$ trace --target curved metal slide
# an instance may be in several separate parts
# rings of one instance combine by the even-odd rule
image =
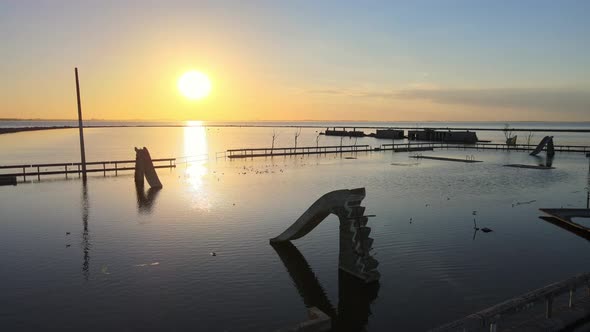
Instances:
[[[530,154],[530,155],[534,156],[541,152],[546,145],[547,145],[547,155],[549,156],[553,156],[554,154],[553,136],[545,136],[538,145]]]
[[[365,188],[359,188],[350,190],[347,189],[333,191],[324,195],[314,202],[293,224],[277,237],[271,239],[270,242],[279,242],[295,240],[304,236],[310,232],[326,218],[329,214],[334,213],[339,216],[348,208],[359,207],[360,203],[365,197]]]
[[[366,283],[377,281],[381,275],[376,270],[379,262],[373,258],[370,253],[374,239],[369,237],[371,229],[367,227],[368,217],[364,215],[365,207],[359,205],[365,197],[365,188],[358,188],[349,190],[338,190],[327,193],[314,202],[293,224],[277,237],[270,239],[272,245],[298,239],[309,233],[323,221],[329,214],[334,213],[339,217],[340,224],[339,229],[339,269],[362,280]]]

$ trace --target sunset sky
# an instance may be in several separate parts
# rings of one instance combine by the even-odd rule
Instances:
[[[74,66],[79,68],[85,117],[89,119],[189,120],[292,120],[459,121],[492,120],[590,121],[590,1],[247,1],[47,1],[8,0],[0,2],[0,118],[72,119],[76,117]],[[211,95],[201,100],[188,99],[180,93],[177,84],[179,77],[191,69],[207,74],[212,83]]]

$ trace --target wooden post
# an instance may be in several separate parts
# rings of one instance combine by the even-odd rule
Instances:
[[[83,132],[83,125],[81,105],[80,90],[79,85],[78,70],[76,66],[75,70],[76,90],[77,95],[78,117],[78,121],[80,141],[81,165],[82,163],[82,177],[84,182],[87,180],[86,165],[85,148]]]
[[[488,331],[493,332],[497,332],[497,323],[495,322],[491,322],[490,325],[490,330]]]
[[[552,317],[552,313],[553,299],[551,295],[546,299],[546,318],[548,319]]]

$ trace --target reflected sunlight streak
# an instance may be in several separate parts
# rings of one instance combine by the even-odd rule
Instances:
[[[194,192],[200,192],[203,182],[203,178],[208,172],[206,165],[208,158],[208,148],[205,127],[203,127],[201,121],[188,121],[188,126],[184,128],[184,157],[186,158],[187,166],[185,173],[185,176]]]

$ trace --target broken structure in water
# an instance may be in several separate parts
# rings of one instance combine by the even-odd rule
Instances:
[[[392,129],[391,128],[385,129],[377,129],[375,133],[366,134],[362,131],[357,131],[357,128],[352,128],[352,131],[348,130],[344,127],[340,129],[334,127],[331,129],[326,127],[326,131],[323,134],[327,136],[334,136],[357,137],[363,137],[367,136],[382,139],[404,139],[404,130]]]
[[[335,127],[333,127],[333,129],[328,128],[327,127],[325,133],[324,131],[324,135],[329,136],[335,136],[356,137],[363,137],[367,135],[362,131],[356,131],[356,127],[355,129],[354,127],[352,131],[347,131],[345,127],[342,127],[340,131]]]
[[[402,130],[390,129],[377,129],[375,134],[371,134],[369,135],[379,139],[404,139],[404,131]]]
[[[431,129],[425,129],[423,130],[408,130],[408,139],[411,140],[438,141],[436,142],[463,143],[474,143],[478,142],[478,138],[476,132],[468,131],[442,131]]]

